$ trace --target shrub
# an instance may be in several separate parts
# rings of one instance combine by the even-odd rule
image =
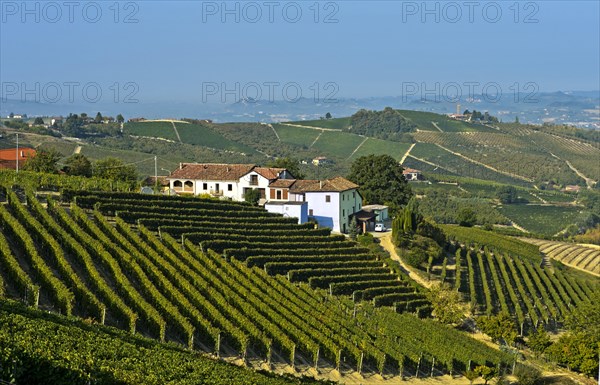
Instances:
[[[533,367],[521,364],[517,364],[517,365],[514,371],[514,375],[518,380],[518,385],[535,385],[540,383],[541,377],[541,371]]]

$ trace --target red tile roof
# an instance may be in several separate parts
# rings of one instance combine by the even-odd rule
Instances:
[[[8,149],[4,149],[0,150],[0,160],[5,161],[11,161],[15,162],[17,158],[17,148],[10,148]],[[36,150],[32,148],[24,147],[18,149],[19,155],[19,160],[25,160],[36,155]]]
[[[204,164],[190,163],[182,163],[181,168],[172,172],[168,179],[181,179],[204,180],[237,181],[243,176],[253,171],[270,180],[277,179],[280,173],[286,169],[281,168],[274,168],[258,167],[253,164],[214,164],[208,163]]]
[[[269,184],[269,187],[276,188],[289,188],[296,182],[298,182],[294,179],[277,179]]]
[[[418,170],[409,168],[405,168],[403,171],[403,173],[404,175],[410,173],[419,173],[422,171]]]
[[[172,172],[168,179],[181,179],[204,180],[211,180],[234,181],[251,171],[256,166],[252,164],[206,164],[182,163],[181,168]]]
[[[282,168],[273,168],[259,167],[255,167],[252,171],[256,172],[260,175],[270,180],[277,179],[280,173],[286,169]]]
[[[350,181],[345,178],[339,176],[334,178],[322,181],[316,180],[297,180],[293,185],[290,190],[293,192],[301,193],[304,192],[341,192],[346,191],[352,189],[358,189],[359,186]]]

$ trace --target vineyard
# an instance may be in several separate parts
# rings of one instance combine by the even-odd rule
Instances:
[[[542,322],[546,327],[554,329],[563,322],[571,307],[585,301],[598,287],[596,282],[578,277],[542,264],[537,246],[476,229],[462,228],[454,226],[444,226],[444,230],[456,244],[455,258],[456,262],[456,271],[453,280],[446,278],[475,308],[475,313],[490,315],[505,312],[512,315],[521,327],[537,328]]]
[[[116,327],[131,335],[140,335],[221,357],[239,359],[251,367],[284,365],[299,371],[309,369],[341,372],[380,373],[388,377],[402,376],[407,377],[459,373],[476,364],[508,366],[513,362],[511,357],[472,340],[460,332],[410,314],[398,314],[396,310],[427,316],[430,310],[421,293],[361,247],[308,225],[298,225],[295,220],[272,215],[246,204],[212,200],[119,193],[89,193],[66,191],[62,203],[49,199],[46,206],[31,192],[23,199],[8,188],[6,203],[0,205],[1,228],[0,245],[1,295],[18,299],[33,307],[69,316],[77,316],[98,324]]]
[[[503,174],[527,182],[538,182],[554,180],[561,184],[581,184],[585,181],[575,173],[565,161],[571,159],[586,172],[591,171],[595,166],[593,159],[597,158],[598,150],[583,143],[572,141],[579,151],[573,152],[572,148],[567,148],[565,143],[555,141],[551,142],[545,137],[531,136],[525,135],[521,136],[508,132],[461,132],[449,133],[421,131],[413,134],[414,138],[419,142],[435,145],[438,149],[433,152],[440,154],[451,151],[470,158],[472,164],[480,163],[499,171]],[[486,179],[491,179],[491,173],[488,171],[479,178]],[[565,160],[556,156],[563,154],[562,149],[565,149]],[[595,158],[589,155],[594,152]],[[544,147],[548,141],[549,147]],[[558,151],[557,155],[551,151]],[[462,176],[470,176],[463,173]],[[503,179],[492,179],[500,181]]]
[[[600,276],[600,247],[596,245],[585,245],[562,242],[531,239],[522,239],[526,242],[539,246],[541,252],[558,261],[564,264],[575,268],[580,269],[595,275]]]
[[[117,224],[123,221],[132,225],[140,224],[151,230],[170,235],[184,244],[199,246],[203,252],[223,255],[228,260],[242,261],[249,268],[257,267],[270,275],[285,275],[290,282],[304,282],[314,289],[325,289],[330,295],[351,295],[355,301],[368,300],[375,306],[389,306],[426,316],[431,313],[431,309],[423,294],[419,293],[407,280],[403,280],[383,262],[378,260],[366,249],[340,235],[331,235],[329,229],[315,229],[313,224],[298,225],[296,218],[285,218],[254,207],[235,203],[186,201],[179,200],[161,201],[159,207],[154,199],[132,200],[130,194],[95,193],[92,197],[80,193],[74,198],[78,206],[87,209],[97,208],[104,215],[118,217]],[[196,215],[200,210],[204,216]],[[173,216],[180,217],[174,221]]]
[[[93,383],[162,385],[166,383],[182,385],[203,384],[225,385],[230,384],[249,385],[254,384],[269,385],[324,384],[307,378],[295,378],[289,375],[284,377],[266,372],[258,373],[201,356],[191,354],[183,349],[165,345],[149,339],[135,336],[108,327],[91,326],[81,321],[30,309],[11,301],[0,301],[0,346],[10,346],[12,354],[0,356],[0,366],[3,370],[1,375],[9,374],[17,378],[18,383],[35,384],[57,384],[82,385]],[[17,361],[22,372],[14,376]]]

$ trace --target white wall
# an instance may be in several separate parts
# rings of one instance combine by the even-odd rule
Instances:
[[[265,189],[265,196],[268,200],[268,188],[270,181],[259,174],[253,171],[241,177],[238,184],[238,194],[239,200],[244,200],[243,194],[245,188],[259,189]],[[256,175],[258,178],[258,185],[250,185],[252,175]]]
[[[237,190],[237,183],[234,181],[198,180],[195,180],[195,195],[206,194],[210,194],[216,190],[216,185],[219,184],[219,192],[221,192],[224,197],[230,198],[234,200],[239,200]],[[232,184],[232,191],[228,191],[228,185]],[[205,183],[207,188],[204,190],[204,185]]]
[[[219,191],[223,197],[229,198],[236,201],[244,201],[244,188],[250,188],[257,189],[261,188],[265,189],[265,194],[268,194],[268,190],[269,180],[255,172],[252,172],[242,177],[239,181],[200,180],[191,180],[194,185],[192,193],[196,195],[205,194],[209,194],[216,191],[216,185],[219,184]],[[258,185],[250,185],[251,175],[257,175],[258,179]],[[174,184],[175,180],[170,180],[170,185],[171,189],[174,189]],[[227,185],[232,185],[232,189],[230,192]],[[181,179],[180,181],[183,183],[188,180]],[[203,187],[206,183],[206,189]]]
[[[341,232],[340,221],[340,194],[337,192],[305,192],[305,199],[308,204],[309,216],[311,216],[310,212],[313,212],[312,216],[316,219],[320,227],[328,227],[337,232]],[[326,196],[330,196],[330,202],[326,202]]]
[[[306,223],[308,219],[307,217],[308,207],[307,203],[301,204],[271,204],[267,202],[264,207],[268,211],[272,213],[276,213],[281,214],[285,217],[291,217],[298,218],[298,224]]]

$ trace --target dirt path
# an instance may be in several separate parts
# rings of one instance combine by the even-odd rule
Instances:
[[[321,131],[314,140],[309,147],[310,148],[312,148],[314,145],[319,139],[323,133],[323,131]]]
[[[565,162],[570,169],[574,172],[581,178],[585,180],[588,189],[592,189],[593,187],[597,182],[590,178],[589,178],[577,169],[567,160],[563,159],[551,152],[549,152],[551,156],[557,159]]]
[[[443,133],[444,131],[438,126],[437,122],[433,122],[433,121],[431,122],[432,124],[438,131]]]
[[[406,152],[403,156],[400,161],[400,164],[403,164],[406,159],[410,154],[410,153],[414,147],[415,147],[416,143],[413,143]]]
[[[511,221],[511,225],[515,228],[523,232],[528,233],[530,232],[513,221]]]
[[[179,134],[175,124],[175,121],[171,121],[171,123],[173,127],[175,133],[180,143],[182,142],[182,141]]]
[[[452,154],[462,158],[470,162],[481,166],[496,172],[513,178],[522,180],[528,182],[533,183],[533,179],[528,178],[523,176],[508,172],[500,170],[486,164],[473,159],[466,156],[460,153],[451,150],[439,144],[435,143],[435,145],[444,150]]]
[[[288,126],[295,127],[311,129],[323,131],[327,131],[342,132],[342,130],[340,129],[335,129],[319,127],[309,126],[305,126],[296,124],[286,123],[280,123],[280,124]]]
[[[434,167],[438,168],[452,172],[455,172],[455,170],[451,170],[438,164],[431,162],[425,159],[416,157],[416,156],[408,154],[407,156],[424,163]]]
[[[585,180],[588,189],[592,189],[593,187],[597,182],[586,176],[573,166],[569,161],[565,160],[565,161],[569,168],[573,171],[580,177]]]
[[[364,143],[368,141],[369,139],[370,138],[366,137],[365,138],[354,150],[349,156],[347,159],[349,159],[362,147]]]
[[[392,242],[391,232],[387,232],[384,236],[380,237],[382,247],[389,252],[392,259],[399,262],[401,266],[409,276],[410,278],[414,280],[421,285],[427,288],[431,287],[432,283],[426,280],[416,273],[413,268],[408,265],[403,261],[401,259],[397,253],[395,248]]]
[[[279,142],[280,141],[281,143],[281,140],[277,132],[273,126],[272,124],[267,124],[267,126],[269,126],[273,131]]]

